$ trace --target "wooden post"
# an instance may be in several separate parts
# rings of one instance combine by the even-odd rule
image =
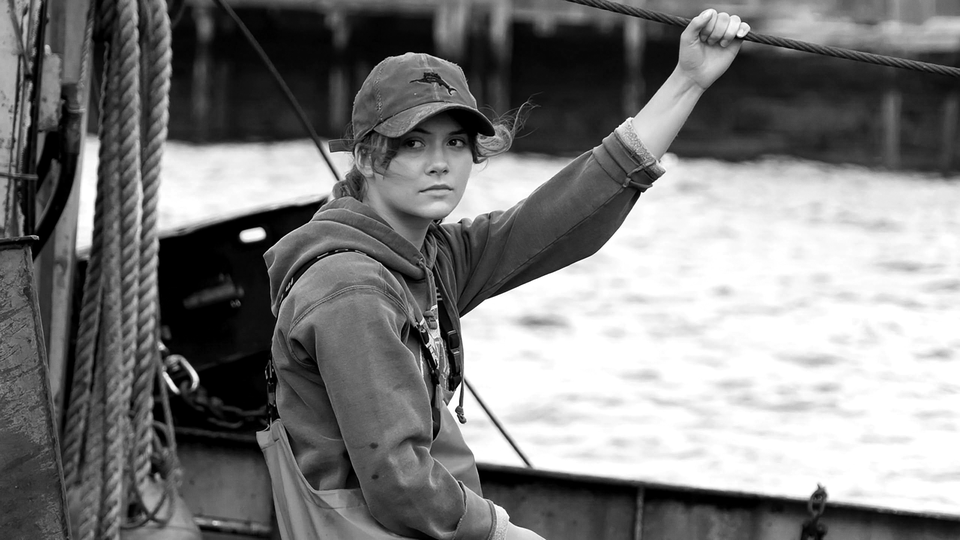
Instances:
[[[498,113],[502,113],[510,109],[510,88],[511,76],[512,42],[513,0],[497,0],[493,3],[490,24],[490,42],[493,55],[493,72],[490,78],[490,85],[488,93],[492,105]]]
[[[435,48],[439,56],[456,63],[462,62],[465,56],[468,33],[468,23],[470,15],[470,0],[447,0],[438,3],[435,9],[433,31]]]
[[[37,237],[0,239],[0,530],[5,540],[65,540],[68,536],[66,505],[55,418],[49,387],[38,302],[34,284],[33,261],[29,243]]]
[[[960,121],[960,92],[954,89],[947,96],[944,103],[944,107],[942,131],[942,144],[940,162],[940,169],[943,175],[949,174],[953,170],[954,162],[954,157],[957,152],[957,147],[960,146],[957,135],[958,129],[958,121]]]
[[[890,169],[900,169],[901,162],[902,93],[896,83],[897,74],[891,71],[886,77],[886,83],[882,103],[883,145],[883,165]]]
[[[350,93],[350,68],[347,56],[351,30],[348,17],[341,11],[333,11],[327,14],[326,21],[327,27],[331,30],[334,50],[331,59],[328,83],[329,93],[329,106],[328,125],[332,133],[342,133],[345,125],[349,122],[353,96]]]
[[[468,64],[468,80],[471,86],[471,91],[480,107],[488,106],[486,90],[484,84],[486,69],[488,44],[486,40],[486,31],[487,25],[485,17],[474,15],[468,25],[467,29],[469,38],[468,50],[470,57]]]
[[[19,182],[14,176],[19,170],[26,126],[23,120],[29,117],[29,101],[25,98],[31,93],[31,85],[25,76],[22,55],[27,54],[29,63],[34,48],[28,41],[28,36],[33,34],[32,27],[36,19],[36,13],[26,13],[30,5],[30,0],[9,0],[0,3],[0,80],[0,175],[0,218],[0,238],[19,236],[22,231],[22,219],[17,194]]]
[[[214,38],[215,24],[211,4],[204,2],[193,3],[193,14],[196,32],[196,47],[193,64],[192,83],[192,115],[194,127],[194,139],[198,141],[206,141],[210,135],[210,130],[211,78],[213,63],[211,48],[211,44]]]
[[[538,37],[548,37],[552,36],[556,33],[558,24],[556,15],[558,10],[558,7],[554,0],[535,0],[532,5],[526,7],[534,9],[537,14],[533,22],[534,34]],[[564,11],[582,6],[576,6],[570,5],[565,7]]]
[[[642,101],[645,88],[645,83],[642,73],[642,62],[646,41],[643,22],[640,18],[624,17],[625,76],[623,94],[624,115],[631,116],[639,111]],[[645,0],[629,0],[628,5],[643,7]]]

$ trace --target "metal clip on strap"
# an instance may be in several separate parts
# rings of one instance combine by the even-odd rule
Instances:
[[[267,360],[264,372],[267,385],[267,403],[266,410],[268,417],[269,423],[272,423],[279,418],[278,410],[276,404],[276,395],[277,379],[274,365],[272,357]]]

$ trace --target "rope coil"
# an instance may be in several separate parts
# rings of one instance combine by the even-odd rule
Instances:
[[[120,539],[122,529],[152,521],[165,522],[156,515],[165,502],[170,513],[178,475],[172,429],[158,442],[153,414],[155,381],[161,368],[157,332],[157,258],[158,252],[157,205],[162,149],[167,133],[171,64],[170,27],[165,0],[103,0],[89,11],[82,59],[88,60],[95,28],[102,32],[106,43],[101,98],[100,149],[93,240],[82,296],[73,381],[67,406],[62,449],[65,485],[74,508],[77,539]],[[167,483],[157,508],[146,508],[143,494],[156,475],[155,469]],[[125,522],[132,514],[136,518],[130,523]]]
[[[960,68],[925,62],[816,44],[792,39],[762,34],[751,31],[743,39],[747,41],[783,48],[865,63],[916,71],[931,73],[960,78]],[[629,6],[606,0],[565,0],[568,2],[635,17],[660,23],[685,28],[692,19],[669,15],[633,6]]]

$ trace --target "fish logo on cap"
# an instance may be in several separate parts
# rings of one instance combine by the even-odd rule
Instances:
[[[449,95],[456,93],[456,89],[452,87],[445,81],[442,78],[437,72],[424,72],[422,79],[411,80],[410,83],[416,83],[435,84],[447,90]]]

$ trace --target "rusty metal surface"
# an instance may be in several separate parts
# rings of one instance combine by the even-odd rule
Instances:
[[[0,528],[3,540],[51,540],[67,538],[66,505],[52,403],[49,391],[38,305],[33,279],[33,263],[28,239],[6,239],[0,242]]]
[[[479,465],[484,495],[505,508],[515,523],[531,528],[550,540],[793,540],[799,538],[802,524],[809,516],[806,500],[737,492],[721,491],[486,464]],[[263,536],[272,520],[272,502],[268,474],[259,449],[252,437],[225,436],[193,430],[178,433],[179,447],[186,477],[182,493],[198,518],[227,518],[254,525],[255,533]],[[830,502],[821,520],[828,526],[827,540],[955,540],[960,538],[960,516],[909,512]],[[204,530],[204,539],[238,538]]]
[[[566,539],[630,540],[634,538],[635,505],[637,489],[632,486],[611,485],[598,482],[563,479],[556,481],[528,480],[524,477],[502,472],[495,475],[486,474],[481,469],[481,479],[484,495],[506,509],[513,522],[536,531],[549,540]]]
[[[236,532],[234,524],[243,523],[251,537],[262,537],[263,531],[272,528],[273,502],[269,474],[255,439],[224,438],[215,433],[204,434],[197,431],[187,433],[177,431],[177,451],[184,472],[181,494],[196,518],[207,525],[221,521],[234,525],[224,528]],[[205,535],[210,528],[205,526]]]
[[[672,540],[783,540],[799,538],[802,524],[809,516],[806,500],[654,484],[636,481],[592,478],[583,476],[487,465],[481,467],[481,480],[484,486],[484,495],[504,506],[511,515],[511,520],[536,530],[551,540],[586,538],[605,539]],[[856,505],[831,503],[821,519],[828,527],[827,539],[858,540],[944,540],[960,538],[960,516],[906,512]],[[625,511],[638,499],[642,496],[639,539],[626,523]]]

